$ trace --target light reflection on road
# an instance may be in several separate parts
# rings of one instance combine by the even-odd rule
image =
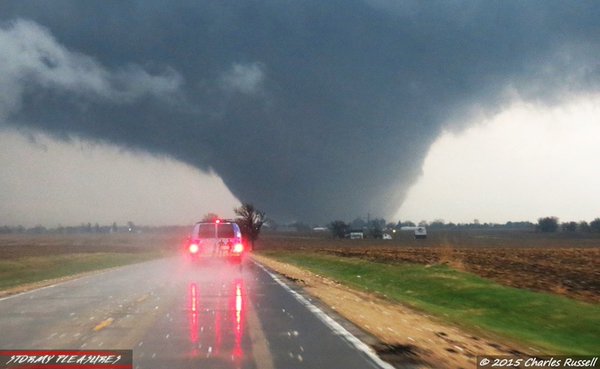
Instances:
[[[242,323],[243,323],[242,316],[243,318],[243,298],[244,294],[242,293],[243,281],[239,279],[235,281],[235,347],[233,351],[233,356],[238,359],[243,359],[243,352],[241,344],[244,332]]]
[[[198,347],[198,333],[199,327],[198,322],[199,306],[198,289],[196,283],[189,283],[189,298],[190,302],[189,310],[190,341],[192,344],[192,356],[194,357],[198,356],[199,352]]]
[[[194,280],[189,281],[187,288],[187,305],[190,349],[189,356],[195,361],[200,361],[211,358],[230,361],[233,368],[241,368],[244,362],[252,358],[246,357],[252,354],[244,352],[245,318],[246,301],[247,295],[243,278],[239,274],[235,277],[229,276],[219,276],[214,283],[200,285],[200,283]]]

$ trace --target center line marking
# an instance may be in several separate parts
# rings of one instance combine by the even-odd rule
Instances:
[[[109,326],[113,323],[114,319],[113,318],[109,318],[96,325],[93,329],[95,332],[99,331]]]

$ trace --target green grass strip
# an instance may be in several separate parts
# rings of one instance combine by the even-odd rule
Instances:
[[[72,275],[85,272],[130,264],[164,256],[161,252],[129,253],[102,253],[86,253],[64,254],[30,257],[26,257],[4,260],[0,260],[0,290],[3,290],[25,284]]]
[[[288,252],[264,252],[263,255],[301,267],[336,280],[352,287],[380,294],[469,329],[489,331],[517,342],[528,343],[546,350],[548,354],[571,354],[592,355],[600,353],[600,306],[581,302],[559,296],[503,286],[472,274],[454,270],[444,265],[430,266],[407,264],[386,264],[370,262],[355,258],[340,258],[328,255]]]

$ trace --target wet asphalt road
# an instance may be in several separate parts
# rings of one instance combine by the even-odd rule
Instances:
[[[274,368],[349,369],[380,368],[382,364],[361,349],[361,343],[336,328],[336,323],[322,314],[306,300],[296,294],[259,266],[247,260],[242,270],[235,266],[224,264],[191,265],[180,258],[169,258],[115,269],[0,300],[0,350],[17,349],[133,349],[134,368],[201,368],[205,369],[242,368],[270,369]]]

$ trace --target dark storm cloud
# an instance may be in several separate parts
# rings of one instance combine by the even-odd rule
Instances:
[[[37,75],[17,68],[27,78],[9,79],[18,86],[2,93],[7,121],[63,137],[73,134],[174,157],[204,170],[213,169],[240,200],[251,201],[275,217],[288,219],[327,220],[371,214],[389,215],[399,207],[410,184],[418,177],[426,150],[444,127],[466,121],[471,113],[495,113],[515,97],[551,104],[571,93],[598,91],[600,80],[600,4],[596,2],[404,2],[377,0],[367,1],[97,1],[18,1],[0,3],[3,34],[15,29],[15,24],[38,25],[73,59],[83,58],[90,71],[99,74],[99,84],[48,82],[43,75],[54,71],[45,61]]]

